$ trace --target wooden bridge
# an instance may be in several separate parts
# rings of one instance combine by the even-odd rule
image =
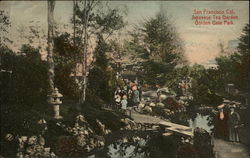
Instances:
[[[165,128],[166,131],[170,131],[181,136],[186,137],[193,137],[193,132],[192,128],[178,124],[173,123],[165,120],[161,119],[160,118],[147,115],[141,114],[138,113],[133,111],[131,116],[134,120],[135,122],[140,123],[156,124]]]

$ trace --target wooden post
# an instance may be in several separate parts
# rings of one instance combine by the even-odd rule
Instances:
[[[213,151],[213,147],[212,138],[210,134],[205,130],[201,128],[196,128],[194,131],[194,137],[193,142],[194,140],[194,146],[198,153],[198,156],[204,158],[214,158],[215,156]]]

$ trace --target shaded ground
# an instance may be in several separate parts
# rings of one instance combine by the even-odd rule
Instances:
[[[249,154],[247,148],[248,147],[244,145],[239,143],[233,143],[229,142],[219,139],[215,139],[214,142],[214,150],[216,153],[216,158],[249,158]]]

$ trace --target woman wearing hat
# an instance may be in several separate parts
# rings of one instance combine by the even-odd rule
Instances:
[[[229,135],[228,126],[228,115],[224,110],[224,108],[225,104],[221,104],[218,108],[219,111],[216,116],[215,123],[215,135],[218,139],[219,138],[226,140],[228,139],[228,133]]]
[[[235,111],[236,106],[234,105],[232,105],[231,107],[230,105],[229,121],[228,120],[229,130],[229,140],[233,142],[239,142],[239,137],[238,130],[240,118],[239,114],[236,112]]]

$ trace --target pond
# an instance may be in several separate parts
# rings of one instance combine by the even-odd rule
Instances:
[[[106,144],[104,145],[106,146],[99,151],[94,153],[97,157],[122,158],[136,157],[137,158],[152,158],[156,157],[165,158],[172,158],[176,156],[177,150],[180,145],[182,145],[181,138],[178,136],[173,135],[169,136],[163,136],[161,132],[151,131],[152,132],[146,131],[140,131],[139,133],[134,131],[125,131],[121,132],[121,136],[117,137],[116,133],[109,134],[114,138],[115,136],[116,140]]]
[[[194,130],[197,127],[202,128],[209,132],[210,133],[212,132],[213,126],[214,125],[209,125],[209,120],[210,116],[208,115],[203,115],[199,113],[197,113],[196,117],[194,119],[190,119],[188,120],[189,126],[190,127]]]
[[[138,136],[139,139],[136,141],[138,141],[138,145],[134,144],[131,144],[126,141],[128,140],[124,140],[116,142],[108,146],[108,157],[113,158],[122,157],[126,158],[130,157],[134,157],[135,156],[139,158],[139,157],[143,157],[142,158],[146,156],[146,153],[142,151],[142,148],[145,147],[148,140],[144,139],[140,139]],[[129,144],[126,144],[127,143]],[[136,153],[137,152],[139,153]]]

